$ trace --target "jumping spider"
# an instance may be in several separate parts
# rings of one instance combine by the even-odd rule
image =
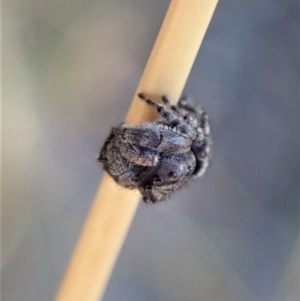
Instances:
[[[143,197],[143,201],[147,203],[154,203],[162,200],[169,196],[171,193],[179,188],[191,178],[203,175],[207,168],[211,154],[211,143],[210,128],[207,114],[202,110],[200,106],[196,105],[186,98],[182,98],[176,106],[171,104],[170,100],[165,96],[162,97],[163,104],[159,104],[145,97],[141,92],[139,98],[153,108],[163,118],[155,122],[149,122],[138,125],[130,125],[123,123],[119,126],[112,129],[102,148],[98,159],[106,172],[120,185],[131,189],[138,188]]]

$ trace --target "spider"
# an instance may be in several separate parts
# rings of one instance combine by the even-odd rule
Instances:
[[[138,125],[131,125],[123,123],[119,126],[112,129],[101,150],[98,160],[106,172],[120,185],[132,189],[137,188],[143,197],[143,201],[147,203],[153,203],[164,200],[173,192],[181,187],[191,178],[202,176],[205,172],[208,166],[211,155],[211,144],[212,144],[208,119],[208,115],[197,105],[185,97],[180,99],[178,105],[173,105],[169,99],[165,96],[162,97],[162,104],[159,104],[149,99],[143,94],[139,92],[138,97],[152,108],[161,116],[160,120],[153,122],[148,122]]]

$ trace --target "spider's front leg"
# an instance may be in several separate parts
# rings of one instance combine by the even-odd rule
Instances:
[[[133,166],[120,152],[119,148],[117,145],[117,139],[112,129],[112,131],[106,140],[100,152],[98,159],[99,162],[103,168],[116,182],[125,187],[134,188],[140,185],[140,180],[138,176],[143,168],[138,166]]]
[[[158,114],[160,115],[172,125],[175,126],[181,122],[180,118],[175,114],[171,110],[175,111],[175,105],[172,110],[172,108],[170,108],[170,110],[163,105],[159,104],[148,98],[142,93],[139,93],[138,96],[141,100],[145,102],[150,106],[155,109]],[[168,100],[164,95],[164,100],[165,98],[168,102]]]
[[[194,128],[187,123],[185,122],[184,117],[180,111],[177,106],[172,105],[168,98],[165,96],[161,97],[163,101],[167,106],[157,103],[150,99],[145,97],[143,93],[139,93],[138,95],[140,99],[144,101],[150,106],[154,109],[155,109],[157,113],[165,119],[170,126],[176,128],[180,133],[182,135],[186,137],[195,137],[195,132]]]
[[[124,141],[118,139],[117,143],[118,149],[119,147],[120,152],[127,160],[133,164],[137,165],[146,166],[154,166],[158,164],[160,153],[157,151],[141,146],[128,143],[124,143]]]
[[[196,133],[195,131],[189,135],[183,135],[176,127],[174,128],[162,123],[156,122],[146,123],[139,126],[132,126],[124,124],[119,128],[117,136],[120,137],[120,149],[123,150],[123,155],[127,158],[131,160],[128,156],[136,155],[138,160],[138,155],[147,156],[153,156],[157,159],[157,153],[168,153],[173,154],[184,153],[190,150],[191,145]],[[126,146],[125,150],[122,148],[122,144]],[[154,164],[147,164],[148,165],[156,165]]]

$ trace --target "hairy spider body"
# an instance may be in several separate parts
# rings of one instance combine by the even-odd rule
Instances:
[[[139,98],[153,108],[163,118],[155,122],[149,122],[138,125],[129,125],[124,123],[119,126],[112,129],[102,148],[98,159],[106,172],[120,185],[131,189],[138,188],[143,197],[143,201],[149,203],[154,203],[162,200],[169,196],[172,192],[180,188],[191,178],[203,175],[207,168],[211,154],[211,141],[210,128],[207,114],[197,105],[185,98],[181,98],[177,106],[171,104],[167,97],[162,97],[163,104],[159,104],[147,98],[140,92]]]

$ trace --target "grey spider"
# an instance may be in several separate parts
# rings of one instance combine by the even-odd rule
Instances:
[[[197,105],[187,98],[181,98],[177,106],[172,105],[169,99],[165,96],[162,97],[163,104],[159,104],[147,98],[142,93],[138,93],[139,98],[153,108],[162,118],[155,122],[148,122],[138,125],[131,125],[123,123],[119,126],[112,129],[101,150],[98,160],[106,172],[120,185],[131,189],[138,188],[143,197],[143,201],[147,203],[154,203],[163,200],[173,192],[181,187],[191,178],[203,175],[207,168],[211,155],[211,144],[212,144],[208,119],[208,115]]]

